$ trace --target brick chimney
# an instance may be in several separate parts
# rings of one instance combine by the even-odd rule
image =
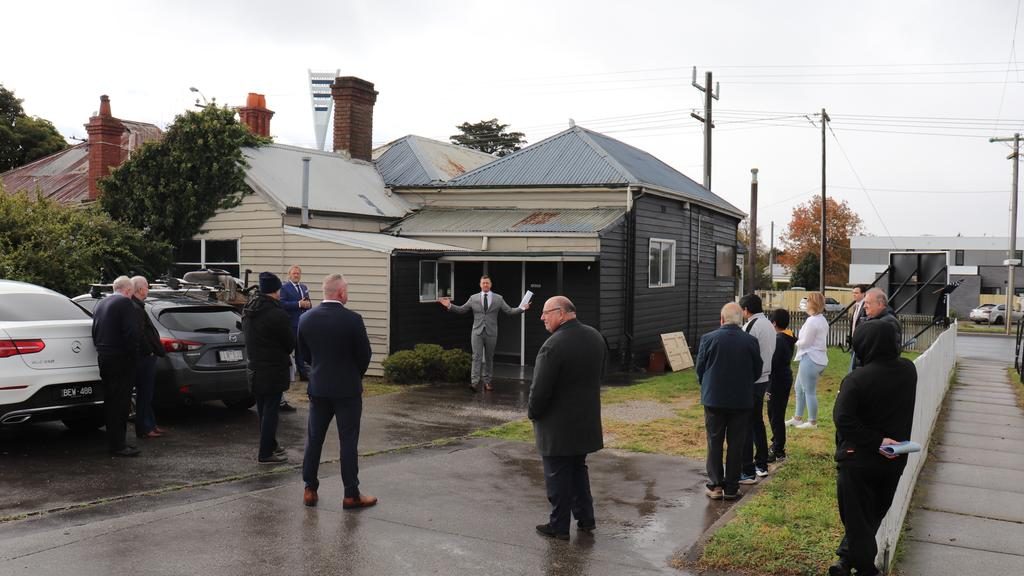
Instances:
[[[259,136],[266,137],[270,137],[270,121],[275,112],[266,108],[266,102],[264,94],[249,93],[247,99],[246,106],[238,109],[239,116],[242,123],[249,127],[252,132]]]
[[[108,95],[102,95],[100,99],[100,107],[98,115],[91,117],[89,123],[84,126],[89,136],[88,163],[88,200],[96,200],[99,195],[98,180],[109,175],[112,169],[120,165],[127,156],[127,151],[122,148],[122,136],[126,129],[120,121],[112,116],[110,103]]]
[[[353,158],[371,161],[372,141],[373,108],[378,94],[371,83],[356,77],[337,77],[331,87],[334,104],[334,151],[345,150]]]

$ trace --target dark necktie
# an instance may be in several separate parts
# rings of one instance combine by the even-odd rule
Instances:
[[[484,309],[485,313],[488,310],[489,306],[489,297],[488,299],[489,294],[488,293],[484,293]]]

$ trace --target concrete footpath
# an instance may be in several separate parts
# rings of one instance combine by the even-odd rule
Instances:
[[[897,567],[900,574],[936,576],[973,574],[1024,575],[1024,417],[1005,369],[1012,364],[1014,340],[1009,338],[959,336],[957,341],[959,353],[957,379],[948,395],[934,435],[929,459],[920,476],[903,543],[904,555]]]

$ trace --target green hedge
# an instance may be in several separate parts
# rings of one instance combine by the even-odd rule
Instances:
[[[445,382],[463,382],[469,380],[471,365],[471,355],[460,349],[444,350],[441,346],[434,344],[417,344],[413,350],[404,350],[396,352],[384,360],[383,364],[386,381],[397,383]]]

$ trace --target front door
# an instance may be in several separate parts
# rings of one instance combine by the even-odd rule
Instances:
[[[487,267],[487,274],[491,278],[493,291],[503,296],[509,307],[518,307],[523,294],[522,283],[522,262],[502,262],[488,262]],[[519,315],[512,316],[499,313],[498,320],[498,339],[496,347],[496,360],[504,362],[519,363],[521,358],[521,331],[522,321]]]

